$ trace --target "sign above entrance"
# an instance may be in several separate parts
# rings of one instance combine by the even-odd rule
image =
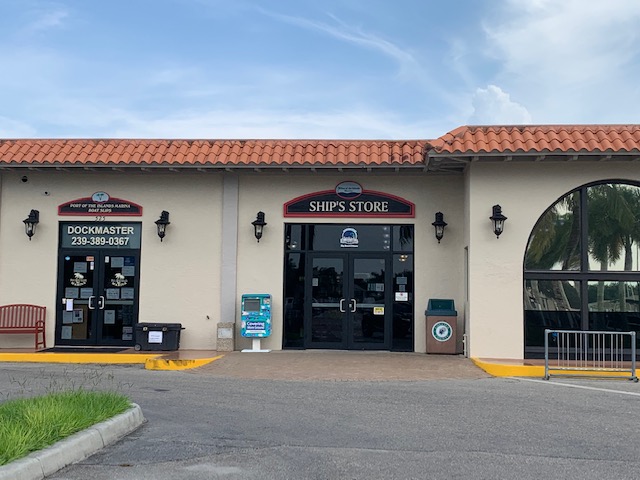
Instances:
[[[415,204],[400,197],[381,192],[365,190],[357,183],[352,181],[345,181],[337,185],[334,190],[319,191],[295,198],[284,204],[284,217],[413,217],[415,217]]]
[[[114,197],[110,197],[108,193],[100,191],[95,193],[90,197],[81,198],[62,204],[58,206],[58,214],[67,216],[78,215],[117,216],[142,216],[142,207],[133,202]]]
[[[61,248],[84,248],[131,249],[140,249],[141,240],[141,223],[63,223],[60,224],[60,244]]]

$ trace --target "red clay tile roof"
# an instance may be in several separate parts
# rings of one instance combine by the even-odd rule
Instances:
[[[464,154],[468,155],[481,154],[540,153],[569,153],[640,152],[640,125],[531,125],[529,126],[466,126],[460,127],[435,140],[429,141],[429,154]]]
[[[0,140],[0,166],[132,166],[136,167],[157,166],[192,167],[206,166],[211,167],[274,167],[302,166],[311,167],[423,165],[426,141],[366,141],[334,140],[180,140],[80,139],[19,139],[15,140]]]
[[[506,156],[511,154],[546,155],[638,154],[640,150],[640,125],[533,125],[529,126],[462,126],[434,140],[390,141],[356,140],[225,140],[61,139],[32,139],[0,140],[0,166],[56,166],[203,167],[355,167],[424,166],[433,171],[462,171],[466,163],[465,159],[453,157],[481,155]],[[425,161],[425,150],[430,158]]]

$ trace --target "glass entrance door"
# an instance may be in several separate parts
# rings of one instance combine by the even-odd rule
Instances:
[[[318,254],[310,255],[310,269],[311,275],[307,277],[307,305],[305,318],[308,318],[306,345],[311,348],[388,349],[391,344],[391,311],[388,285],[391,280],[389,265],[390,259],[389,255],[379,254],[370,255],[345,253],[328,255]]]
[[[133,345],[133,336],[138,307],[138,300],[139,256],[138,251],[120,250],[113,251],[107,250],[68,251],[62,250],[60,254],[56,331],[56,345]]]
[[[387,259],[378,257],[369,258],[363,257],[356,257],[351,259],[352,273],[350,280],[352,288],[350,298],[350,309],[351,319],[350,339],[353,347],[372,348],[388,348],[391,323],[388,319],[389,309],[387,299],[388,283],[387,272],[389,271]]]

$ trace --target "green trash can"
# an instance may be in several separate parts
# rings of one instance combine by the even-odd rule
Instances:
[[[137,323],[135,330],[135,350],[140,351],[173,351],[179,349],[180,341],[180,332],[184,329],[180,323]]]

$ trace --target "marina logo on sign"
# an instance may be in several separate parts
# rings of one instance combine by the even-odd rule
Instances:
[[[335,191],[338,196],[342,198],[348,199],[352,199],[357,197],[361,195],[363,191],[361,185],[355,182],[351,181],[346,181],[341,183],[336,186]]]

